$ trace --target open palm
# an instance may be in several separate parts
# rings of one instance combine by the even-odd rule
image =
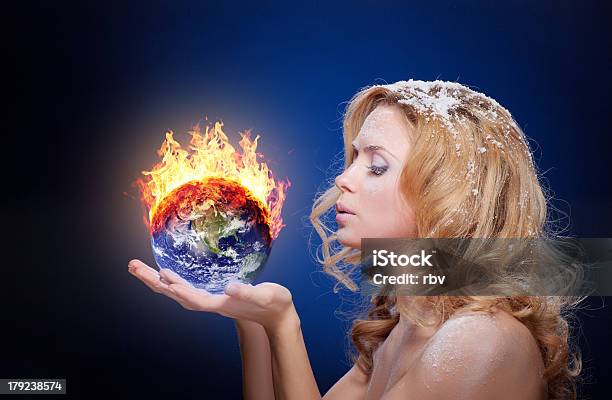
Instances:
[[[212,294],[202,289],[197,288],[169,269],[161,269],[160,272],[148,266],[140,260],[131,260],[128,265],[129,272],[140,280],[155,292],[171,298],[179,303],[186,309],[196,311],[214,312],[227,317],[252,321],[260,324],[266,328],[272,328],[279,324],[286,317],[293,306],[291,293],[288,289],[278,284],[266,282],[254,286],[237,282],[229,284],[225,289],[225,293],[220,295]]]

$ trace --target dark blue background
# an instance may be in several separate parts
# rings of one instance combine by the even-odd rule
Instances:
[[[460,81],[495,98],[511,111],[534,145],[537,161],[558,212],[554,216],[566,233],[584,236],[612,236],[612,195],[609,175],[611,66],[610,7],[603,2],[508,2],[492,5],[485,2],[318,2],[307,5],[275,3],[165,2],[32,3],[27,6],[7,6],[3,12],[4,120],[2,140],[4,272],[0,377],[67,377],[69,393],[76,399],[123,393],[175,398],[240,398],[241,388],[240,358],[232,321],[219,316],[185,311],[169,299],[158,296],[128,274],[126,266],[131,257],[154,263],[139,202],[122,194],[143,169],[150,169],[166,129],[173,129],[181,141],[192,124],[207,116],[211,120],[222,119],[234,145],[240,130],[249,129],[261,134],[260,147],[278,177],[293,181],[283,213],[285,224],[260,280],[279,282],[292,290],[319,387],[323,393],[348,370],[346,329],[356,297],[331,293],[332,281],[324,276],[313,259],[318,239],[306,223],[314,196],[341,167],[341,115],[347,100],[363,85],[409,79]],[[589,299],[580,315],[582,330],[580,338],[588,381],[582,388],[583,397],[604,398],[611,394],[609,331],[612,327],[612,316],[603,299]]]

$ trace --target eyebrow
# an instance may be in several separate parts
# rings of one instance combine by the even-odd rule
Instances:
[[[368,145],[362,150],[367,153],[372,152],[377,150],[381,150],[387,153],[397,160],[399,161],[399,159],[392,153],[384,147],[380,145]],[[358,151],[357,146],[356,148],[355,143],[352,143],[352,146],[355,151]]]

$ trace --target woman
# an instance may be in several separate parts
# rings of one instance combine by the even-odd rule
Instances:
[[[344,118],[345,168],[333,186],[316,199],[310,219],[323,241],[323,269],[351,290],[358,288],[350,278],[351,269],[358,266],[362,237],[399,238],[479,238],[546,237],[546,203],[526,139],[508,111],[493,100],[458,83],[410,81],[365,88],[352,98]],[[561,297],[374,296],[368,317],[354,321],[351,336],[358,354],[352,367],[322,398],[327,399],[568,399],[576,397],[575,380],[581,365],[570,353],[568,327],[562,312],[568,306]],[[213,296],[195,288],[169,270],[155,271],[136,259],[129,263],[129,271],[158,293],[162,293],[191,310],[212,311],[235,319],[239,335],[243,365],[244,393],[245,399],[321,399],[310,365],[290,291],[274,283],[228,285],[224,295]],[[335,209],[338,228],[335,232],[323,224],[323,215]]]

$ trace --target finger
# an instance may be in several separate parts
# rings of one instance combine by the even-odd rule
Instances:
[[[254,287],[240,282],[232,282],[226,286],[224,290],[225,294],[233,298],[238,299],[245,301],[252,300],[253,293],[250,289]]]
[[[168,284],[163,282],[160,278],[158,273],[156,271],[152,271],[144,269],[139,269],[133,273],[136,277],[152,290],[157,293],[161,293],[163,289],[168,289]]]
[[[195,309],[190,303],[186,302],[183,298],[179,296],[173,288],[172,288],[169,283],[167,292],[165,291],[162,293],[176,301],[178,303],[184,308],[188,310],[195,310]]]
[[[174,300],[186,309],[191,310],[195,309],[189,304],[174,291],[171,286],[172,283],[163,278],[157,271],[138,260],[131,260],[128,266],[130,272],[148,286],[152,290],[157,293],[162,294]]]
[[[161,278],[159,273],[154,269],[150,267],[138,260],[131,260],[129,266],[130,272],[140,280],[152,290],[157,293],[169,295],[175,295],[171,291],[167,282],[164,282]]]
[[[270,306],[273,301],[273,292],[266,290],[260,290],[252,285],[239,282],[231,282],[225,289],[225,293],[233,299],[244,302],[257,305],[266,308]]]
[[[227,304],[228,296],[224,295],[213,295],[203,289],[199,289],[192,286],[187,286],[180,284],[170,284],[170,289],[184,302],[188,304],[196,310],[214,312],[218,312],[224,309]]]
[[[139,260],[131,260],[128,265],[128,269],[130,273],[146,283],[150,283],[154,280],[159,280],[159,273],[154,269],[148,266]]]
[[[190,310],[194,310],[193,306],[189,304],[174,291],[170,283],[163,280],[164,279],[157,274],[158,278],[156,280],[154,273],[156,272],[151,273],[150,271],[144,270],[140,270],[134,274],[147,286],[156,293],[164,295],[172,299],[178,303],[184,308]]]
[[[137,259],[132,259],[134,260],[130,260],[128,264],[128,268],[129,272],[132,272],[140,268],[150,268],[150,267],[141,261]]]
[[[258,306],[260,302],[252,301],[245,301],[235,297],[229,296],[225,294],[218,295],[214,295],[197,288],[176,284],[171,284],[170,286],[182,301],[188,305],[189,309],[198,311],[215,312],[226,317],[252,320],[254,310],[253,305]],[[253,285],[244,285],[243,285],[253,289]],[[242,298],[249,298],[247,295]]]
[[[128,265],[129,272],[141,279],[146,284],[153,289],[158,287],[158,285],[156,281],[157,279],[166,285],[174,282],[169,281],[163,274],[163,270],[159,272],[156,270],[148,266],[139,260],[132,260]],[[162,285],[162,289],[164,288]]]
[[[194,286],[172,270],[165,268],[164,268],[160,270],[160,275],[163,279],[169,283],[181,284],[187,286]]]

